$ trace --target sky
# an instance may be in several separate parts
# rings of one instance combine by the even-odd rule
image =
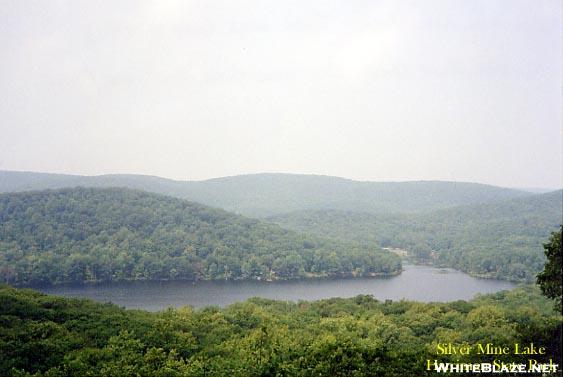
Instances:
[[[312,173],[375,181],[434,180],[469,181],[512,187],[561,187],[563,178],[562,114],[561,110],[562,16],[560,0],[364,0],[317,0],[85,1],[48,1],[0,0],[0,169],[93,175],[111,173],[135,173],[190,180],[259,172]]]

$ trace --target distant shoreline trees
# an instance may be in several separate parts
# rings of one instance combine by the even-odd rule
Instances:
[[[552,231],[558,228],[561,218],[563,191],[553,192],[491,203],[409,214],[379,215],[346,211],[324,210],[295,212],[268,218],[273,222],[285,228],[318,236],[346,241],[353,240],[357,242],[407,250],[409,258],[419,263],[455,268],[479,277],[492,278],[531,283],[535,281],[537,273],[543,269],[545,257],[542,251],[542,244]]]

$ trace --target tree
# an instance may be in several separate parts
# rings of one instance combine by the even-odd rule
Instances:
[[[562,272],[563,268],[562,249],[562,240],[563,224],[558,232],[552,232],[549,242],[544,245],[544,251],[547,258],[543,272],[539,273],[537,277],[537,281],[543,293],[548,297],[556,300],[557,309],[563,314],[563,276]]]

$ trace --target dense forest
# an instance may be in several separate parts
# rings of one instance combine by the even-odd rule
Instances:
[[[442,362],[491,362],[496,359],[506,363],[519,362],[528,363],[528,359],[561,364],[561,317],[553,310],[552,302],[541,295],[538,288],[530,286],[479,297],[471,301],[426,304],[406,301],[381,302],[369,296],[296,303],[254,299],[222,309],[214,307],[197,310],[187,307],[154,313],[122,309],[110,304],[100,304],[87,300],[67,299],[45,295],[31,290],[0,287],[0,376],[11,376],[204,376],[411,376],[436,375],[435,371],[426,371],[427,359]],[[532,343],[546,348],[546,355],[479,355],[475,352],[468,355],[438,355],[438,343],[466,344],[471,345],[492,343],[513,348],[515,343],[523,345]]]
[[[522,363],[527,369],[532,363],[558,364],[557,372],[549,375],[561,376],[562,319],[558,305],[541,294],[540,287],[531,285],[487,295],[478,296],[472,300],[425,304],[409,301],[379,301],[370,296],[362,295],[348,299],[336,298],[312,302],[283,302],[256,298],[224,308],[212,307],[196,310],[188,306],[154,313],[138,310],[126,310],[109,303],[103,304],[84,299],[69,299],[47,295],[28,289],[18,289],[0,283],[0,375],[17,377],[124,376],[332,376],[435,376],[434,363],[492,363],[499,367]],[[560,271],[546,270],[538,280],[543,291],[551,292],[552,283],[559,284],[559,289],[548,296],[560,300]],[[550,262],[557,263],[561,257],[561,227],[543,247]],[[509,350],[504,353],[479,351],[488,345]],[[472,349],[472,353],[444,352],[450,347]]]
[[[280,279],[316,276],[348,276],[397,274],[402,269],[399,257],[377,247],[367,247],[354,242],[332,241],[283,229],[277,225],[246,218],[180,199],[126,189],[76,188],[0,195],[0,280],[15,285],[55,284],[68,282],[109,281],[132,279],[149,279],[156,280],[179,279]]]
[[[377,213],[410,212],[445,208],[468,204],[485,203],[530,195],[523,191],[473,183],[433,181],[403,182],[364,182],[328,176],[287,174],[257,174],[218,178],[202,181],[178,181],[151,176],[129,175],[82,176],[23,172],[0,171],[0,192],[8,192],[62,188],[79,186],[96,187],[125,187],[182,198],[252,217],[262,217],[302,210],[324,210],[328,209]]]
[[[377,244],[383,247],[399,248],[407,250],[410,256],[418,262],[429,263],[456,268],[475,275],[518,281],[533,281],[537,273],[542,270],[545,259],[542,250],[542,244],[550,233],[558,228],[562,220],[561,216],[563,196],[563,191],[559,191],[485,204],[463,206],[455,208],[414,214],[378,215],[338,211],[301,211],[269,218],[269,220],[289,229],[342,240],[353,240],[367,244]]]

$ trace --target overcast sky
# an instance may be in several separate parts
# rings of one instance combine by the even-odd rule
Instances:
[[[325,174],[363,180],[446,180],[469,181],[516,187],[562,187],[561,84],[562,18],[560,0],[326,1],[229,1],[44,1],[0,0],[0,170],[24,170],[80,174],[137,173],[180,179],[198,179],[257,172],[284,172]]]

